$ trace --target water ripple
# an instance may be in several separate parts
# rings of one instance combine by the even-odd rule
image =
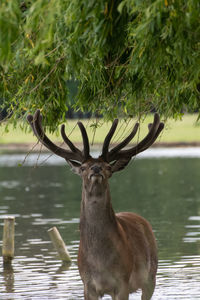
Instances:
[[[63,299],[75,300],[79,299],[83,299],[83,286],[81,281],[76,263],[76,259],[78,244],[70,245],[70,254],[74,254],[75,257],[71,266],[61,264],[59,260],[55,260],[55,257],[51,255],[47,256],[38,255],[37,257],[30,258],[23,256],[16,257],[13,264],[13,270],[4,270],[1,274],[4,284],[0,286],[1,300],[14,299],[52,299],[56,300]],[[184,256],[180,261],[172,262],[168,260],[159,262],[159,267],[157,279],[157,286],[152,300],[192,299],[190,300],[199,299],[200,289],[199,285],[200,279],[200,256]],[[130,295],[129,300],[139,300],[141,293]],[[31,240],[28,242],[35,244],[38,240]],[[110,299],[110,297],[106,296],[102,299]],[[39,239],[38,243],[42,243]]]

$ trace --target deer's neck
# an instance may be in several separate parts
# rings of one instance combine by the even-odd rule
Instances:
[[[108,183],[102,186],[98,185],[91,189],[85,189],[83,185],[82,196],[81,212],[80,223],[80,228],[81,238],[86,240],[92,236],[96,235],[100,239],[104,235],[109,234],[109,231],[113,231],[116,227],[116,223],[115,214],[112,207],[109,187]]]

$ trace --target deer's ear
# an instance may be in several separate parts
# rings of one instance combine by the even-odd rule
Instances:
[[[131,157],[129,158],[124,158],[114,161],[116,162],[111,163],[112,173],[123,170],[128,164],[131,159]]]
[[[71,168],[71,169],[73,172],[74,173],[80,176],[80,170],[81,164],[78,163],[78,162],[70,160],[67,160],[67,162]]]

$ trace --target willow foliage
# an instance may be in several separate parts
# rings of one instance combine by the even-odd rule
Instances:
[[[166,117],[178,117],[184,110],[200,112],[200,0],[106,0],[31,0],[27,1],[13,0],[1,0],[0,12],[0,97],[2,104],[12,115],[11,120],[15,121],[20,117],[39,108],[43,110],[46,124],[55,126],[64,119],[69,106],[85,111],[100,112],[106,118],[136,114],[143,114],[154,108]],[[77,82],[77,90],[72,100],[70,82]]]

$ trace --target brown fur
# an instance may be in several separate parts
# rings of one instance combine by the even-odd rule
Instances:
[[[126,212],[115,214],[112,207],[108,181],[111,174],[106,170],[106,163],[96,159],[90,159],[90,161],[85,163],[86,169],[82,174],[83,184],[80,225],[80,244],[78,258],[78,263],[80,274],[84,284],[85,300],[97,300],[105,294],[110,294],[113,300],[128,300],[129,294],[142,288],[142,300],[149,300],[153,293],[155,285],[155,279],[157,268],[157,250],[155,238],[150,225],[144,218],[134,213]],[[92,174],[92,165],[101,166],[103,178],[96,176],[92,183],[88,181],[88,174]]]

